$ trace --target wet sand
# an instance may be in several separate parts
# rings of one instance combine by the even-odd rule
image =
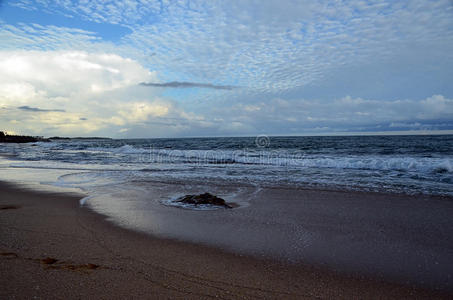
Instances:
[[[391,194],[350,191],[304,189],[279,186],[273,187],[260,187],[219,182],[197,183],[193,180],[174,183],[136,181],[114,186],[110,185],[97,189],[97,193],[85,203],[96,212],[109,216],[109,220],[122,227],[151,234],[156,236],[201,244],[256,257],[273,259],[292,264],[303,263],[336,270],[349,274],[372,276],[407,283],[441,289],[453,289],[453,270],[451,266],[453,259],[453,199],[440,196]],[[240,208],[205,211],[176,208],[161,203],[178,195],[203,193],[208,191],[239,204]]]
[[[70,299],[85,298],[102,299],[135,298],[177,298],[186,299],[213,298],[228,299],[283,298],[292,299],[317,298],[452,298],[453,294],[411,286],[398,284],[370,278],[348,276],[330,271],[301,264],[286,264],[281,262],[226,252],[219,249],[166,239],[157,238],[117,227],[100,215],[78,205],[81,195],[38,192],[28,190],[8,184],[0,183],[0,299],[59,298]]]

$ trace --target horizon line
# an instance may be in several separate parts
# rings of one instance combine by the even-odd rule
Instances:
[[[225,135],[187,136],[182,136],[174,137],[176,136],[160,137],[123,137],[97,136],[89,135],[85,136],[81,135],[69,135],[65,136],[61,135],[41,136],[47,138],[69,138],[74,139],[78,138],[91,139],[99,138],[112,139],[173,139],[196,138],[216,138],[253,137],[261,136],[274,137],[320,137],[351,136],[406,136],[429,135],[453,135],[453,130],[413,130],[409,131],[387,131],[365,132],[336,132],[314,133],[281,134],[269,133],[270,134],[262,133],[238,135]],[[11,131],[15,135],[28,135]],[[33,137],[38,135],[29,135]],[[8,131],[4,131],[2,132],[8,133]]]

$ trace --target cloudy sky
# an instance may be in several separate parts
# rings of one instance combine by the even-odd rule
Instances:
[[[283,0],[273,1],[154,1],[134,0],[112,1],[27,0],[9,1],[0,1],[0,130],[25,134],[40,135],[138,137],[223,136],[320,134],[346,132],[437,132],[441,130],[453,131],[453,0],[427,1],[302,1]]]

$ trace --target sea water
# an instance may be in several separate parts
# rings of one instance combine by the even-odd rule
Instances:
[[[412,194],[453,195],[453,135],[448,135],[400,136],[270,137],[265,136],[251,137],[153,139],[75,139],[23,144],[1,144],[0,151],[15,155],[6,165],[11,168],[31,168],[55,170],[67,170],[71,176],[62,176],[53,184],[74,187],[81,187],[139,181],[156,181],[173,182],[179,180],[192,180],[216,182],[245,183],[260,186],[283,186],[385,192]]]

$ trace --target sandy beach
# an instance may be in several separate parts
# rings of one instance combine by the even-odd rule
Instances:
[[[236,254],[209,247],[167,239],[162,239],[120,228],[107,221],[104,217],[78,204],[82,195],[31,191],[11,184],[1,183],[0,222],[0,299],[51,299],[55,298],[74,299],[83,298],[102,299],[135,298],[182,298],[258,299],[349,298],[452,298],[451,293],[389,282],[385,280],[360,276],[350,276],[301,264],[287,264],[277,261]]]

